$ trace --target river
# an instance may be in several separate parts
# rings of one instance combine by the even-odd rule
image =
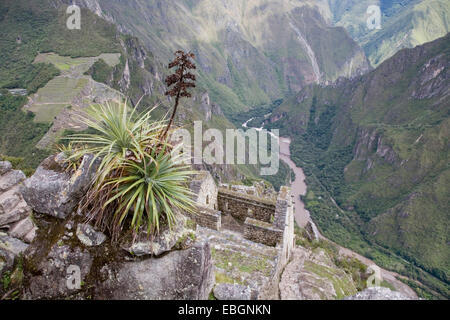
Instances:
[[[300,197],[306,195],[307,189],[305,181],[305,176],[302,168],[296,166],[290,156],[290,147],[291,139],[288,137],[279,137],[280,151],[280,159],[288,165],[292,169],[295,174],[295,180],[291,182],[291,192],[295,200],[295,213],[294,215],[296,223],[301,227],[305,227],[309,221],[319,236],[319,238],[330,242],[334,244],[338,247],[340,255],[356,258],[357,259],[367,266],[377,266],[373,261],[350,249],[341,246],[328,239],[321,234],[312,220],[309,211],[305,209],[305,206]],[[397,278],[407,279],[405,277],[391,271],[378,267],[381,273],[381,277],[393,285],[396,290],[411,298],[418,299],[416,292]],[[242,125],[244,128],[248,128],[248,123],[254,118],[251,118]],[[254,128],[259,131],[264,129],[262,128]],[[269,134],[273,135],[270,131]]]

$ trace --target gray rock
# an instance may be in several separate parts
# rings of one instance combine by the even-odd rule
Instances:
[[[0,233],[0,249],[6,250],[17,256],[23,253],[28,247],[28,245],[18,239],[13,238],[3,233]]]
[[[6,173],[0,177],[0,192],[4,192],[8,190],[25,180],[26,178],[25,174],[21,171],[17,170],[13,170]]]
[[[14,264],[14,261],[15,257],[13,253],[7,250],[0,248],[0,276],[6,271],[11,270]]]
[[[106,240],[106,235],[101,232],[97,232],[93,227],[88,224],[78,224],[76,233],[77,237],[84,245],[89,247],[102,245],[101,244]]]
[[[0,176],[3,175],[8,172],[12,170],[12,166],[10,162],[6,161],[0,161]]]
[[[216,299],[221,300],[256,300],[256,295],[252,294],[252,290],[250,287],[237,284],[220,283],[215,286],[213,292]]]
[[[82,288],[84,282],[91,269],[93,259],[88,250],[77,247],[72,248],[67,245],[61,245],[56,244],[51,249],[47,256],[39,262],[37,269],[33,274],[29,275],[28,284],[24,294],[24,299],[64,299],[78,293]],[[75,269],[79,269],[79,286],[76,285],[76,277],[71,278]]]
[[[18,222],[14,225],[11,228],[8,233],[12,237],[20,239],[28,243],[32,242],[36,234],[37,227],[35,225],[31,217],[28,217]]]
[[[52,156],[43,161],[36,171],[34,175],[25,181],[21,191],[26,202],[38,213],[47,214],[63,219],[69,214],[73,212],[79,201],[88,189],[94,177],[98,164],[97,160],[91,167],[93,156],[89,155],[85,156],[78,170],[70,175],[65,169],[67,165],[63,159],[63,154],[58,154],[60,155]]]
[[[34,227],[31,231],[24,236],[23,239],[26,243],[31,243],[36,237],[38,228],[36,227]]]
[[[21,220],[25,218],[31,214],[31,208],[22,200],[19,204],[12,209],[11,210],[7,210],[6,213],[0,214],[0,225],[1,227],[8,226],[11,224]]]
[[[0,195],[0,214],[4,214],[10,211],[20,203],[21,199],[20,193],[14,188],[14,189],[4,193]]]
[[[0,276],[4,271],[11,270],[14,265],[15,259],[16,257],[25,252],[28,247],[28,245],[17,239],[10,237],[4,233],[0,233]]]
[[[119,268],[114,271],[108,267],[101,268],[101,277],[107,279],[95,287],[95,299],[108,299],[121,300],[125,299],[138,300],[171,300],[175,299],[190,300],[207,299],[214,282],[214,275],[209,244],[203,241],[197,242],[189,249],[177,251],[173,251],[159,258],[154,257],[140,261],[130,262],[123,263]]]
[[[309,221],[308,221],[305,227],[306,235],[309,241],[318,241],[320,238],[320,234],[316,226],[313,222]]]
[[[185,238],[190,231],[185,228],[186,223],[186,219],[183,215],[179,215],[176,223],[171,230],[167,229],[160,231],[160,233],[153,238],[149,239],[144,235],[134,243],[129,243],[122,246],[123,249],[136,256],[140,256],[151,255],[158,256],[166,252],[171,251],[180,239]]]
[[[26,203],[23,199],[19,191],[19,186],[15,186],[4,193],[0,193],[0,227],[9,227],[13,223],[25,218],[31,213],[31,209]]]
[[[411,298],[406,296],[399,292],[392,291],[388,288],[382,287],[369,287],[363,291],[359,292],[355,295],[345,298],[345,300],[414,300]]]

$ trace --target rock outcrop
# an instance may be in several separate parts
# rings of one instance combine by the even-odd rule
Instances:
[[[208,242],[197,242],[192,246],[186,250],[172,251],[160,258],[152,258],[124,263],[114,270],[107,266],[103,267],[100,271],[100,276],[108,279],[96,286],[94,295],[96,299],[109,299],[120,300],[124,299],[141,300],[171,300],[175,299],[190,300],[203,300],[207,299],[214,283],[214,276],[210,250]]]
[[[72,174],[67,170],[67,165],[63,153],[52,156],[44,160],[42,164],[38,167],[34,175],[25,181],[22,190],[22,194],[25,200],[32,208],[36,212],[53,216],[64,220],[69,214],[71,214],[89,187],[94,176],[98,163],[97,161],[92,162],[93,156],[91,155],[85,156],[79,168]]]
[[[283,300],[326,300],[341,299],[357,292],[356,288],[351,276],[336,266],[326,252],[320,249],[310,250],[300,247],[295,247],[292,260],[286,267],[282,275],[279,286],[280,292],[280,298]]]
[[[54,218],[49,218],[50,224],[48,228],[42,227],[42,231],[25,252],[25,287],[23,298],[28,299],[91,299],[136,300],[185,299],[189,300],[206,299],[211,291],[214,282],[213,269],[209,244],[203,241],[192,241],[187,245],[181,246],[184,250],[173,249],[160,257],[149,256],[139,257],[128,253],[117,245],[110,242],[103,233],[97,231],[89,225],[77,222],[81,217],[76,217],[67,221],[60,221]]]
[[[39,230],[36,238],[29,247],[25,244],[21,245],[14,239],[8,237],[8,242],[13,244],[14,250],[7,250],[0,246],[0,266],[4,268],[13,266],[12,254],[24,253],[24,285],[23,298],[28,299],[186,299],[207,299],[214,283],[213,265],[208,241],[196,241],[195,231],[187,228],[187,219],[181,214],[173,230],[163,230],[154,238],[139,238],[134,242],[126,242],[126,236],[119,244],[111,242],[106,235],[87,223],[77,205],[94,178],[96,163],[91,166],[93,156],[85,156],[77,171],[72,173],[67,170],[63,155],[59,154],[48,158],[41,164],[34,175],[25,181],[22,192],[33,209],[41,214],[37,219]]]
[[[277,275],[282,267],[279,262],[279,252],[277,248],[267,246],[244,239],[241,234],[227,230],[216,231],[198,226],[197,231],[198,236],[211,244],[212,259],[215,266],[215,279],[214,296],[218,299],[224,299],[243,300],[258,299],[269,300],[278,298]]]

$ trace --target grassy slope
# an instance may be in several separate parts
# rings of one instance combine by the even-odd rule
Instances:
[[[288,115],[272,126],[282,126],[284,131],[295,135],[292,151],[294,161],[304,167],[308,177],[308,186],[316,193],[311,199],[306,198],[307,205],[325,235],[347,246],[352,247],[397,271],[420,277],[426,283],[448,297],[449,262],[450,253],[448,248],[449,220],[449,150],[448,146],[449,130],[449,97],[442,99],[442,93],[427,99],[418,99],[411,96],[422,89],[415,79],[424,79],[424,66],[434,56],[448,67],[449,55],[449,42],[447,37],[419,48],[400,52],[369,74],[352,82],[348,81],[335,88],[310,87],[280,106],[274,115]],[[441,283],[431,276],[409,266],[402,258],[440,278]],[[448,88],[448,80],[444,81],[441,88]],[[333,204],[331,198],[335,199],[339,207]]]

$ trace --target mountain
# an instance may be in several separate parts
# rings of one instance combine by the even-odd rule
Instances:
[[[444,0],[381,0],[377,1],[369,0],[329,0],[330,10],[333,16],[334,25],[345,27],[350,34],[363,48],[372,65],[376,67],[401,49],[414,47],[444,36],[450,31],[450,6],[448,1]],[[366,12],[369,5],[379,5],[382,14],[380,30],[369,30],[366,23],[369,16]]]
[[[92,1],[80,0],[75,3],[89,8],[109,21],[114,21],[123,32],[130,33],[140,38],[161,61],[165,61],[172,52],[180,48],[194,51],[199,67],[199,84],[208,91],[213,102],[219,104],[226,116],[284,97],[287,94],[296,92],[308,84],[334,81],[341,76],[353,77],[368,71],[369,65],[363,52],[342,27],[334,27],[330,25],[328,6],[325,1],[292,1],[280,0],[272,1],[262,0],[240,1],[205,0],[186,1],[138,0],[127,1],[109,0],[98,0]]]
[[[2,53],[0,60],[0,102],[0,110],[2,114],[0,121],[0,155],[19,157],[14,162],[21,162],[20,168],[29,172],[39,164],[53,149],[53,145],[66,133],[85,129],[73,117],[90,104],[116,99],[120,96],[129,98],[133,104],[142,99],[138,108],[142,109],[159,105],[155,112],[155,117],[163,116],[173,104],[165,95],[166,87],[163,81],[169,72],[165,64],[173,58],[172,52],[160,60],[137,38],[121,33],[114,24],[101,18],[88,9],[82,8],[82,27],[79,31],[66,29],[67,14],[62,2],[47,0],[41,1],[7,0],[0,3],[0,49]],[[224,116],[220,106],[212,102],[207,91],[200,87],[193,91],[193,99],[184,100],[177,115],[177,124],[190,123],[194,120],[203,120],[205,129],[212,127],[222,130],[235,127]],[[257,171],[250,166],[233,167],[215,168],[218,177],[255,177]],[[21,89],[25,96],[9,95],[5,89]]]
[[[161,105],[157,110],[157,116],[165,115],[172,102],[164,96],[165,86],[163,80],[168,73],[166,65],[172,58],[174,51],[182,48],[196,52],[196,62],[199,66],[197,87],[192,100],[184,100],[177,116],[178,124],[190,123],[194,120],[203,120],[206,128],[211,127],[222,129],[235,127],[227,120],[255,105],[268,104],[311,83],[327,83],[341,76],[357,76],[367,71],[369,66],[363,52],[342,27],[331,27],[326,2],[294,1],[265,2],[260,0],[247,2],[197,1],[74,1],[82,7],[82,30],[67,30],[66,25],[67,15],[65,11],[71,0],[17,1],[5,0],[0,4],[1,48],[3,53],[0,66],[0,89],[27,89],[27,98],[15,97],[18,103],[2,102],[3,117],[1,129],[4,133],[0,153],[25,159],[22,169],[29,170],[34,167],[48,154],[48,150],[66,131],[83,130],[73,117],[91,103],[104,101],[118,95],[128,96],[135,103],[143,96],[141,106]],[[250,168],[217,169],[219,176],[255,177],[255,170]]]
[[[450,48],[450,35],[412,49],[403,49],[371,72],[353,80],[343,79],[331,86],[311,85],[283,103],[273,112],[266,127],[283,127],[282,134],[292,136],[291,154],[298,165],[304,168],[308,176],[308,187],[310,191],[305,199],[307,207],[326,236],[340,243],[354,248],[384,265],[404,274],[411,274],[409,267],[404,265],[405,260],[410,261],[412,265],[428,272],[426,276],[416,270],[413,276],[428,282],[442,281],[439,291],[445,296],[449,296],[450,255],[449,242],[450,184],[449,155],[450,119],[450,86],[449,82]]]

